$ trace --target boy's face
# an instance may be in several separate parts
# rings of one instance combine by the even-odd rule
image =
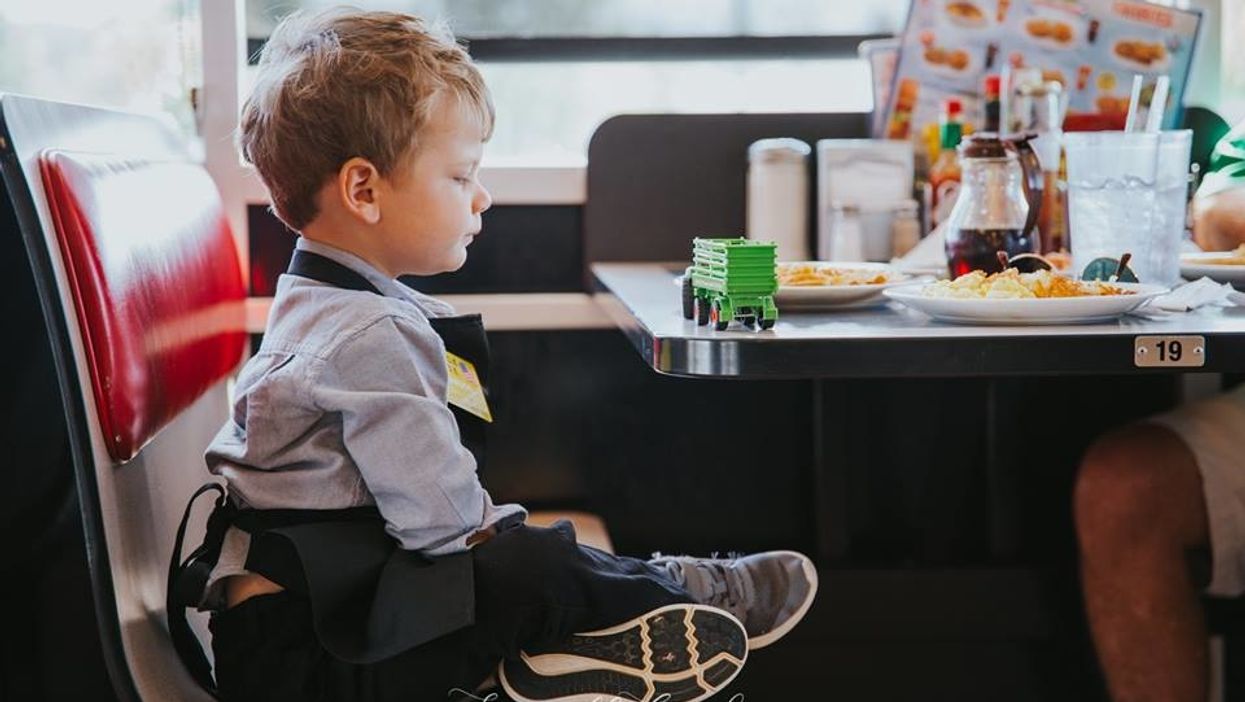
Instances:
[[[387,178],[383,178],[379,238],[390,274],[428,275],[457,270],[466,261],[466,248],[481,229],[481,213],[491,205],[491,197],[477,179],[484,144],[480,128],[455,99],[442,99],[437,102],[426,128],[422,130],[414,157],[403,160]]]

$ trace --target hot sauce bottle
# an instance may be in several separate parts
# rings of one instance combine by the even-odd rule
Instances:
[[[1000,133],[1001,97],[1001,76],[997,74],[989,74],[983,80],[983,107],[984,111],[983,132]]]
[[[961,178],[961,168],[956,151],[963,135],[962,102],[956,98],[947,98],[943,104],[939,128],[940,140],[940,149],[937,159],[931,167],[929,177],[932,194],[932,222],[935,226],[944,221],[954,205],[959,189]]]

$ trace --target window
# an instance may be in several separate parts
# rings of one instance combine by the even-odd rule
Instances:
[[[1222,114],[1234,125],[1245,119],[1245,71],[1235,70],[1231,67],[1245,66],[1245,44],[1237,40],[1245,30],[1245,3],[1237,2],[1225,2],[1223,6],[1224,18],[1222,33],[1223,42],[1222,46],[1223,54],[1220,66],[1223,77]]]
[[[60,0],[53,2],[6,0],[0,3],[0,90],[71,102],[84,103],[156,115],[173,123],[190,139],[197,134],[189,95],[192,87],[202,83],[202,54],[198,0],[128,0],[124,2],[100,2],[96,0]]]
[[[855,55],[860,39],[898,32],[906,15],[909,0],[535,0],[375,0],[369,7],[400,10],[447,21],[459,38],[468,42],[491,88],[498,111],[497,130],[486,155],[486,165],[583,165],[592,131],[609,116],[628,112],[820,112],[869,111],[872,105],[868,66]],[[247,23],[252,48],[257,49],[280,17],[296,7],[319,9],[337,4],[331,0],[250,0]]]

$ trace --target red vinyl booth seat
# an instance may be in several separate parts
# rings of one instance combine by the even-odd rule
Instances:
[[[202,167],[190,162],[127,160],[113,156],[51,150],[40,153],[40,170],[76,310],[101,429],[111,457],[119,463],[130,459],[164,426],[238,365],[245,347],[245,289],[233,238],[213,181]]]

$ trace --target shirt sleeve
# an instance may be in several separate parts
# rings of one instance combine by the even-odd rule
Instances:
[[[340,413],[343,443],[386,523],[386,530],[406,549],[437,555],[465,550],[467,537],[483,527],[493,503],[477,478],[474,458],[461,442],[457,424],[445,400],[446,373],[443,346],[434,331],[398,317],[384,317],[351,336],[330,354],[322,368],[322,376],[314,382],[316,404],[327,413]]]

